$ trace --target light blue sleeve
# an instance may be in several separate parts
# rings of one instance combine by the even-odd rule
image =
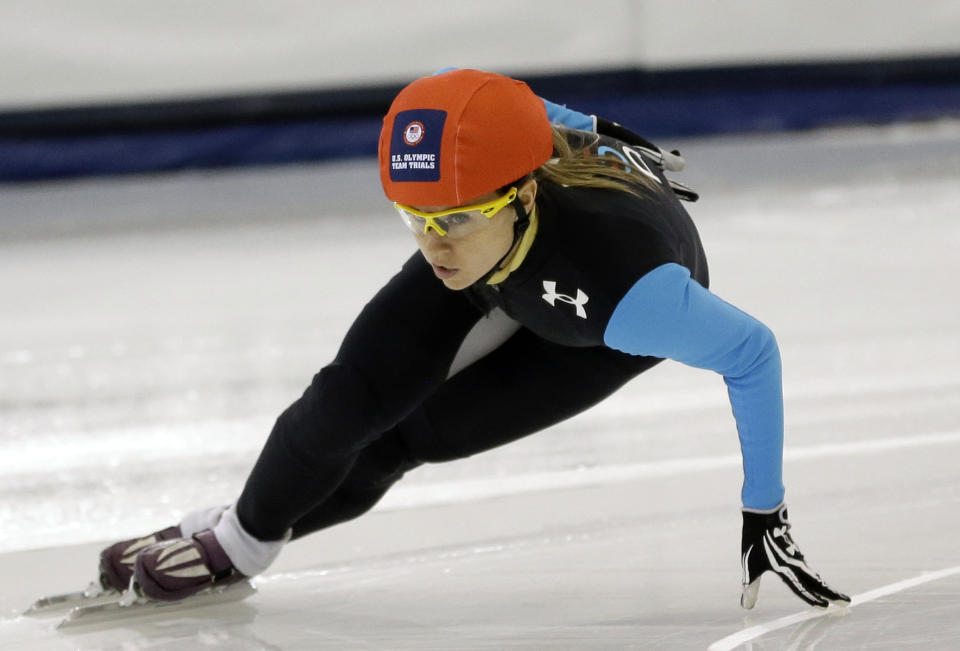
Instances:
[[[569,128],[592,132],[596,133],[596,120],[595,116],[582,113],[568,108],[545,99],[541,98],[545,106],[550,123],[565,126]]]
[[[565,126],[572,129],[576,129],[585,131],[596,132],[596,120],[595,116],[584,114],[548,100],[541,98],[545,106],[550,123]],[[445,67],[435,71],[435,75],[459,69],[456,67]]]
[[[737,425],[743,459],[744,477],[742,500],[744,508],[771,509],[783,502],[784,490],[782,481],[783,429],[783,403],[780,353],[773,333],[759,321],[720,299],[691,278],[689,270],[678,264],[668,263],[653,270],[638,280],[617,305],[605,329],[604,340],[607,346],[624,352],[672,359],[691,366],[713,370],[723,376]]]

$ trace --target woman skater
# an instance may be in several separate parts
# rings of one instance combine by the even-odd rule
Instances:
[[[522,82],[478,70],[454,70],[415,81],[399,93],[384,120],[379,147],[380,181],[420,248],[368,303],[348,331],[334,360],[318,372],[303,395],[279,416],[238,500],[229,506],[191,512],[177,525],[142,538],[115,543],[101,553],[102,583],[119,591],[129,586],[152,599],[174,600],[262,573],[290,541],[368,512],[404,473],[422,464],[457,460],[516,440],[569,418],[602,400],[631,379],[667,358],[722,374],[737,424],[744,467],[742,558],[745,608],[754,606],[761,574],[772,570],[803,600],[818,607],[850,599],[828,587],[808,566],[790,535],[782,482],[783,418],[780,355],[770,329],[708,291],[707,263],[696,228],[677,199],[696,196],[663,175],[682,161],[617,125],[542,101]]]

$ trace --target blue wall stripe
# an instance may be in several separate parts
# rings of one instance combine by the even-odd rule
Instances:
[[[198,168],[277,164],[375,155],[381,118],[399,85],[140,104],[0,112],[0,182],[32,181],[91,175],[138,173]],[[552,100],[620,123],[651,138],[783,130],[960,116],[960,61],[960,57],[849,64],[700,69],[659,73],[629,70],[527,78],[534,90]]]

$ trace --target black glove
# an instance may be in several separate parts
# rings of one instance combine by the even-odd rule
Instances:
[[[802,554],[789,534],[790,525],[785,504],[781,504],[777,509],[771,512],[756,512],[744,510],[741,551],[744,575],[741,607],[751,609],[756,603],[762,574],[767,571],[775,572],[797,596],[813,606],[827,607],[831,601],[850,603],[849,597],[832,589],[824,583],[818,574],[808,567]]]

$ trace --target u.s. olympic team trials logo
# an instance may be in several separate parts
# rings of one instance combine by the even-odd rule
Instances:
[[[410,146],[415,146],[419,144],[423,138],[424,134],[424,125],[418,121],[414,121],[407,125],[404,130],[404,143]]]
[[[434,182],[440,179],[442,135],[446,117],[446,111],[431,109],[412,109],[397,113],[391,130],[390,151],[390,181],[395,182]]]

